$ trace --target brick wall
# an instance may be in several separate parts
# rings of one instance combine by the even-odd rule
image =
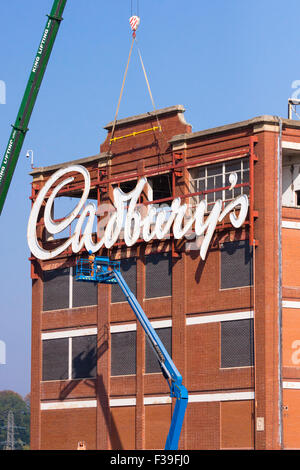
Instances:
[[[172,109],[158,115],[163,132],[152,131],[116,141],[110,148],[111,125],[107,126],[108,133],[106,141],[101,146],[101,153],[111,150],[112,154],[107,160],[107,178],[126,177],[136,179],[145,171],[172,163],[172,138],[177,135],[176,149],[181,152],[182,162],[212,163],[248,153],[250,138],[255,131],[258,142],[254,148],[258,159],[255,165],[254,181],[255,207],[258,213],[254,228],[255,237],[259,243],[254,252],[254,285],[221,290],[221,247],[224,242],[249,239],[249,225],[237,230],[225,228],[218,230],[214,236],[205,262],[200,259],[199,251],[185,252],[184,244],[167,241],[146,244],[139,243],[129,249],[118,243],[111,251],[102,250],[101,254],[110,256],[115,259],[135,257],[137,261],[137,298],[150,320],[167,320],[172,322],[172,356],[192,399],[188,406],[179,446],[183,449],[255,448],[260,449],[280,449],[280,380],[278,372],[280,344],[278,325],[278,215],[276,197],[278,187],[277,172],[277,127],[266,128],[262,125],[256,128],[253,123],[216,130],[207,133],[191,134],[191,128],[182,118],[182,110]],[[32,448],[74,448],[78,441],[86,440],[88,448],[106,449],[163,448],[171,419],[172,405],[157,399],[168,399],[169,389],[161,374],[145,374],[145,336],[139,324],[136,329],[136,375],[110,377],[110,327],[135,323],[135,318],[127,302],[111,303],[111,287],[98,285],[98,306],[82,307],[42,313],[42,290],[41,271],[74,264],[76,259],[68,253],[50,262],[38,263],[37,280],[33,280],[32,329]],[[83,328],[97,327],[98,358],[96,378],[87,380],[41,382],[41,333]],[[221,323],[241,314],[250,319],[254,311],[254,334],[255,366],[221,368]],[[146,299],[146,255],[158,251],[172,253],[172,296]],[[299,232],[283,232],[283,289],[285,298],[298,298],[297,255]],[[290,368],[290,359],[285,345],[291,342],[294,322],[283,312],[284,329],[283,334],[283,370],[286,378],[300,379],[298,367]],[[116,128],[115,137],[144,130],[157,124],[155,117],[145,117],[120,121]],[[40,410],[41,405],[57,402],[69,405],[73,401],[93,401],[95,406],[85,410],[80,408]],[[174,179],[174,197],[188,193],[189,179],[188,168],[184,168]],[[286,447],[294,446],[297,439],[291,436],[292,423],[286,430]],[[112,199],[112,185],[107,185],[107,192],[101,192],[101,203]],[[96,157],[85,164],[96,175],[98,162]],[[123,406],[110,406],[113,400],[131,400],[130,406],[123,401]],[[256,418],[264,418],[262,431],[256,428]],[[287,400],[293,410],[297,406],[287,393]],[[40,173],[36,178],[36,184],[43,185]],[[148,405],[144,400],[152,397],[153,401]],[[294,270],[289,269],[293,260]]]

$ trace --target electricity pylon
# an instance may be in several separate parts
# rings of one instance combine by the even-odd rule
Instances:
[[[7,436],[5,450],[14,450],[14,425],[14,415],[12,410],[11,409],[8,413],[7,424]]]

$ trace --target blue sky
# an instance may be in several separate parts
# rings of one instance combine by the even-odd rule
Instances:
[[[30,390],[31,292],[30,268],[26,232],[30,208],[30,162],[25,156],[28,149],[34,149],[34,166],[44,166],[96,154],[105,136],[103,126],[114,118],[131,41],[128,19],[131,13],[131,1],[69,0],[31,120],[23,148],[0,220],[1,268],[0,340],[6,343],[6,364],[0,364],[0,390],[11,389],[25,396]],[[287,116],[287,100],[297,89],[293,88],[300,79],[299,0],[257,0],[213,0],[209,2],[169,0],[139,0],[141,23],[138,33],[138,39],[156,107],[160,108],[180,104],[186,107],[185,118],[197,131],[266,114]],[[52,0],[11,0],[0,4],[0,80],[6,84],[6,104],[0,104],[0,155],[2,160],[11,130],[10,124],[14,123],[46,21],[46,14],[50,13]],[[135,48],[131,61],[119,114],[120,118],[153,110]]]

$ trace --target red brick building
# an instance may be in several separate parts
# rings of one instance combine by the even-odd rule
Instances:
[[[205,259],[200,258],[199,248],[202,240],[168,238],[145,241],[142,236],[129,248],[121,238],[110,248],[103,247],[96,253],[120,260],[123,275],[169,351],[189,393],[189,402],[180,441],[180,449],[289,449],[300,448],[300,281],[300,122],[269,116],[264,116],[212,129],[196,132],[185,122],[183,106],[176,106],[118,121],[112,137],[113,123],[106,125],[107,137],[97,155],[32,171],[32,203],[36,202],[39,192],[55,172],[71,165],[80,165],[88,170],[91,180],[88,197],[98,208],[93,240],[96,244],[101,235],[101,220],[108,221],[100,209],[113,201],[113,189],[118,186],[125,192],[132,190],[143,176],[148,180],[139,201],[145,207],[155,201],[168,207],[177,196],[192,207],[205,198],[207,204],[207,218],[218,198],[224,206],[241,195],[247,196],[249,204],[246,221],[238,228],[233,227],[227,216],[216,226]],[[85,245],[75,254],[70,245],[63,252],[47,260],[31,255],[32,295],[32,400],[31,445],[33,449],[76,449],[81,441],[89,449],[163,449],[171,420],[172,406],[168,387],[150,351],[142,329],[118,287],[75,281],[75,260],[88,255]],[[58,179],[42,203],[36,225],[38,244],[50,253],[72,236],[73,226],[59,236],[49,234],[44,225],[45,205]],[[78,201],[84,189],[83,175],[74,173],[74,180],[61,188],[55,201],[54,220],[65,216],[55,208],[65,201]],[[237,176],[233,185],[229,177],[232,172]]]

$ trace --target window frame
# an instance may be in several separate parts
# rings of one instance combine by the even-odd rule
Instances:
[[[239,184],[249,183],[250,170],[249,168],[250,162],[249,157],[245,156],[219,162],[214,162],[189,168],[189,183],[190,193],[196,193],[202,191],[209,191],[213,189],[227,187],[226,178],[232,173],[240,173],[240,180]],[[209,212],[211,207],[213,206],[218,198],[217,195],[221,191],[211,191],[213,192],[191,197],[194,205],[200,203],[200,198],[206,200],[207,204],[207,212]],[[225,204],[231,201],[240,195],[245,194],[249,195],[249,190],[244,190],[250,186],[241,186],[238,188],[234,188],[231,190],[232,194],[232,198],[226,199],[226,193],[230,189],[222,189],[222,202]],[[223,170],[219,173],[208,175],[208,170],[214,166],[218,166],[219,164]],[[240,162],[240,169],[230,171],[226,171],[226,165],[234,164],[236,162]],[[192,172],[198,169],[203,169],[205,173],[204,177],[194,178],[193,179]],[[214,184],[213,188],[208,188],[208,179],[214,178]],[[222,176],[222,186],[216,185],[216,178]],[[199,189],[200,181],[205,181],[204,189]],[[212,201],[208,201],[208,197],[210,194],[214,197]],[[248,172],[248,177],[245,181],[245,176]],[[233,193],[237,190],[238,194]]]
[[[219,326],[219,345],[220,343],[219,352],[219,370],[226,371],[224,370],[241,369],[252,367],[256,366],[255,365],[255,361],[254,338],[254,318],[245,318],[243,319],[230,320],[224,321],[220,321]],[[252,350],[252,353],[250,353],[250,361],[252,357],[252,359],[253,363],[251,364],[238,366],[236,365],[222,367],[222,325],[223,325],[234,322],[241,322],[246,320],[249,324],[250,334],[249,332],[250,338],[250,345],[249,345]]]
[[[74,286],[74,282],[78,282],[75,279],[75,266],[71,266],[67,268],[62,268],[65,269],[69,269],[69,273],[68,278],[69,276],[68,289],[68,305],[67,307],[44,310],[44,290],[45,286],[44,277],[43,280],[43,292],[42,307],[41,311],[44,315],[44,313],[48,313],[56,311],[61,311],[65,310],[82,308],[97,307],[98,305],[98,290],[96,286],[97,292],[97,303],[88,305],[76,306],[73,305],[74,297],[73,299]],[[51,271],[55,271],[55,269],[53,270],[47,270],[43,272],[45,273]],[[60,268],[56,269],[59,270]]]
[[[137,256],[133,256],[129,258],[124,258],[120,260],[119,260],[121,264],[123,260],[124,261],[127,261],[134,260],[133,266],[134,264],[135,266],[135,282],[136,280],[135,293],[133,290],[133,293],[136,297],[137,292],[138,278],[137,260],[138,260]],[[124,300],[113,301],[112,298],[112,292],[111,290],[110,301],[110,305],[117,305],[123,303],[127,303],[127,301],[124,295]],[[121,290],[120,286],[117,283],[117,287]],[[111,289],[114,289],[114,285],[113,286],[112,284]],[[122,275],[124,274],[121,271]],[[127,283],[126,279],[125,280]]]
[[[69,342],[69,338],[65,337],[61,338],[57,338],[47,339],[43,341],[42,342],[42,355],[41,353],[42,358],[41,377],[41,382],[45,383],[46,382],[52,382],[57,381],[61,382],[64,381],[69,380],[69,350],[70,346]],[[66,372],[65,370],[66,377],[64,378],[48,379],[44,379],[44,375],[45,371],[44,366],[45,365],[44,358],[44,345],[46,341],[49,343],[50,341],[54,342],[61,341],[65,343],[66,343],[67,353],[67,357],[65,358],[66,366]],[[52,347],[56,347],[55,346],[52,342]]]
[[[145,284],[144,299],[145,301],[149,301],[154,299],[167,298],[171,298],[173,294],[173,273],[172,258],[170,250],[165,252],[153,253],[149,253],[149,254],[145,256]],[[147,259],[156,255],[168,255],[168,261],[170,269],[170,284],[171,284],[170,288],[170,292],[169,294],[149,297],[147,295]]]
[[[170,330],[170,340],[171,350],[170,352],[168,351],[169,356],[172,358],[173,347],[173,334],[172,325],[171,321],[167,321],[171,323],[165,326],[157,324],[157,326],[152,325],[154,329],[158,335],[157,330],[163,330],[167,329]],[[153,354],[155,354],[152,350],[150,344],[148,344],[148,348],[147,348],[146,343],[148,342],[146,336],[145,338],[145,346],[144,363],[144,367],[145,375],[159,374],[163,373],[161,371],[147,372],[147,349]],[[165,345],[163,346],[167,349]]]
[[[119,377],[131,377],[136,376],[137,372],[137,329],[136,324],[132,324],[125,329],[120,328],[116,328],[115,331],[110,331],[110,378]],[[134,347],[135,359],[135,371],[134,373],[122,374],[113,375],[112,372],[112,361],[113,363],[112,354],[113,349],[112,344],[112,335],[117,334],[125,334],[127,333],[135,333],[135,343]]]
[[[98,341],[97,336],[97,332],[92,332],[85,333],[84,331],[80,331],[80,333],[72,334],[57,334],[57,335],[50,333],[51,337],[46,333],[46,338],[42,338],[42,342],[41,375],[41,383],[52,382],[62,382],[71,381],[78,380],[76,381],[85,380],[95,380],[97,377],[97,364],[98,360],[97,355],[97,345]],[[67,378],[61,379],[55,379],[43,380],[43,367],[44,363],[43,348],[43,341],[52,341],[57,339],[61,339],[68,340],[68,347],[67,368],[68,366],[67,373]],[[87,377],[75,378],[73,376],[73,367],[72,346],[72,342],[73,338],[84,337],[88,337],[86,336],[96,337],[96,355],[95,372],[95,376],[91,377],[91,376]]]
[[[229,242],[223,242],[219,244],[219,258],[218,256],[219,262],[219,290],[220,292],[227,291],[235,289],[239,289],[252,288],[253,286],[254,277],[253,268],[254,267],[253,262],[253,248],[251,252],[251,257],[250,261],[251,265],[251,280],[250,284],[246,285],[230,287],[222,287],[222,250],[224,243],[230,243],[247,241],[250,242],[250,240],[245,238],[245,239],[238,240],[234,240]],[[251,248],[250,244],[249,242],[249,247]]]

